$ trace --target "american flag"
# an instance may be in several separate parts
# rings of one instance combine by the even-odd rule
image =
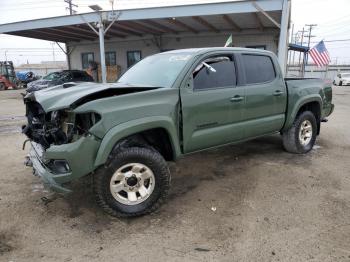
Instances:
[[[323,41],[321,41],[309,51],[309,53],[315,63],[318,67],[321,67],[327,65],[331,62],[330,56],[328,50],[327,50]]]

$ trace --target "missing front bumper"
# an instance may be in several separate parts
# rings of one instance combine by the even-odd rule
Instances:
[[[83,137],[72,143],[60,145],[55,145],[45,150],[43,148],[40,144],[31,141],[31,148],[29,154],[30,163],[33,167],[35,171],[35,174],[39,175],[47,186],[57,192],[66,193],[71,191],[63,186],[74,180],[76,180],[94,171],[97,167],[94,165],[97,153],[101,142],[91,135]],[[52,167],[52,161],[57,161],[66,163],[67,167],[66,170],[58,170]]]
[[[42,151],[40,150],[41,146],[33,142],[31,142],[31,148],[28,156],[29,158],[30,159],[26,158],[26,162],[32,166],[34,171],[33,173],[41,178],[45,186],[51,189],[56,192],[61,193],[69,193],[72,191],[69,189],[64,187],[60,184],[56,182],[57,181],[53,178],[58,175],[56,175],[49,170],[42,161]],[[67,173],[62,175],[66,176],[70,176],[71,174],[69,173]]]

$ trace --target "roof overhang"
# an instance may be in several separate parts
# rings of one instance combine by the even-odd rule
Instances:
[[[186,33],[190,32],[195,34],[205,32],[224,32],[228,31],[239,32],[251,29],[257,29],[261,31],[271,28],[278,29],[278,24],[281,20],[283,0],[262,0],[252,1],[235,0],[227,2],[174,6],[156,7],[115,11],[104,11],[100,13],[96,12],[72,15],[33,20],[0,25],[0,33],[58,42],[78,42],[82,40],[96,40],[98,37],[91,29],[87,23],[93,25],[101,20],[101,16],[107,27],[117,13],[118,19],[109,29],[106,34],[107,39],[112,37],[125,38],[133,36],[177,34]]]

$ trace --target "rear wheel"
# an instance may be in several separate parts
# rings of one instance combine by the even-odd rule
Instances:
[[[0,83],[0,91],[1,91],[5,90],[5,86],[4,83]]]
[[[98,203],[105,211],[111,215],[119,217],[131,217],[138,216],[153,212],[163,203],[167,196],[170,184],[170,173],[166,162],[162,156],[156,151],[150,148],[132,147],[127,148],[122,148],[115,150],[110,157],[109,163],[96,172],[94,179],[94,189],[96,198]]]
[[[342,81],[340,81],[339,84],[339,86],[342,86]]]
[[[286,151],[299,154],[306,153],[310,151],[313,147],[315,143],[317,134],[317,122],[315,116],[311,111],[305,111],[298,115],[293,124],[287,131],[283,133],[283,145]]]

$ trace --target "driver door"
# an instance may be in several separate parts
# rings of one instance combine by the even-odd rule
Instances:
[[[234,60],[232,54],[225,54],[223,55],[216,55],[205,59],[194,68],[185,88],[181,88],[181,97],[183,121],[183,145],[185,153],[196,151],[228,143],[235,140],[239,140],[242,136],[242,131],[238,128],[233,128],[241,121],[245,101],[243,88],[236,87],[236,73]]]

